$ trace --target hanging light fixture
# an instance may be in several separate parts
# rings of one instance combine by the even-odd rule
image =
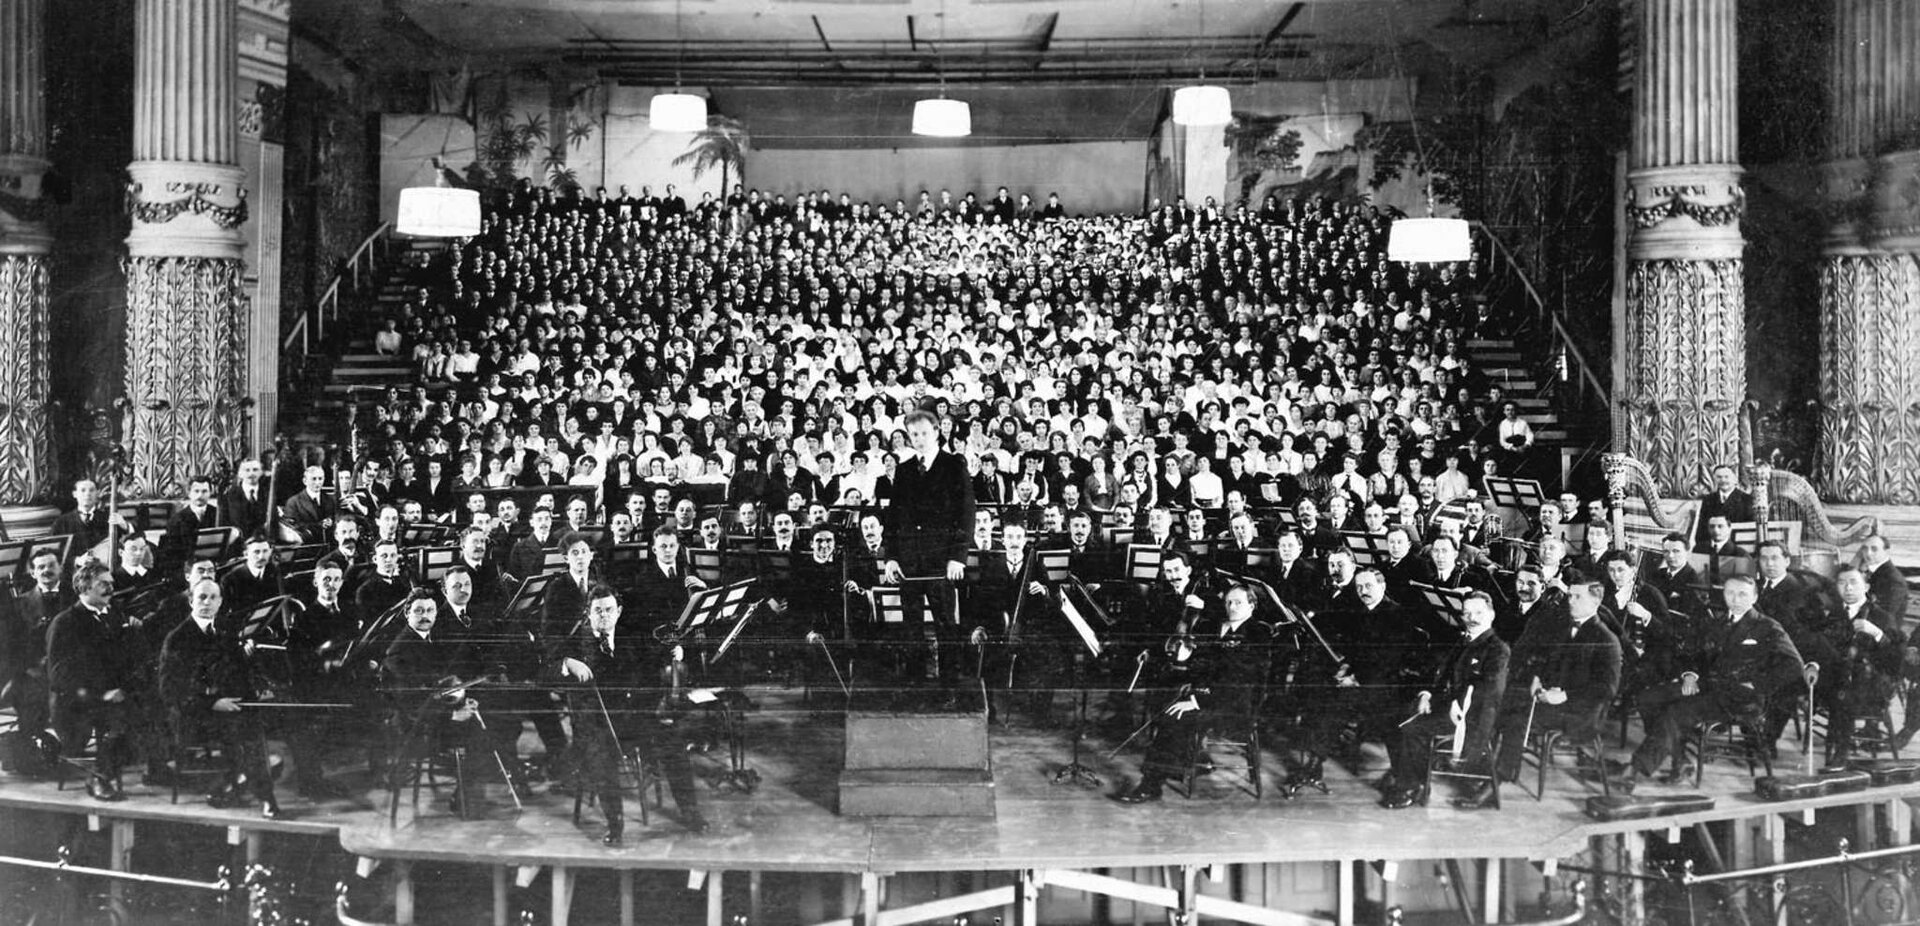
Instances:
[[[1411,263],[1438,263],[1468,261],[1472,259],[1472,245],[1469,222],[1460,218],[1435,217],[1435,201],[1430,175],[1425,189],[1427,213],[1425,217],[1397,219],[1390,225],[1387,249],[1388,261]],[[1418,113],[1413,111],[1413,98],[1409,92],[1409,107],[1418,165],[1422,173],[1427,171],[1427,162],[1420,137]],[[1394,50],[1394,75],[1396,83],[1405,86],[1397,45]]]
[[[945,4],[943,0],[940,10],[941,26],[939,42],[936,46],[936,71],[940,81],[939,97],[917,100],[914,106],[912,121],[912,134],[935,137],[965,137],[971,134],[970,105],[964,101],[948,99],[945,95],[944,73],[940,62],[946,34],[946,21]]]
[[[433,161],[436,184],[432,186],[402,188],[395,223],[395,232],[401,235],[426,238],[456,238],[477,236],[481,229],[481,205],[478,190],[446,186],[440,163]]]
[[[690,133],[702,131],[708,127],[707,100],[702,96],[682,92],[680,68],[684,58],[684,36],[681,18],[681,3],[676,0],[675,9],[676,37],[679,41],[676,65],[676,83],[674,92],[654,94],[649,109],[649,123],[655,131]]]
[[[1176,124],[1186,126],[1218,126],[1230,124],[1233,118],[1229,91],[1222,86],[1203,83],[1197,86],[1181,87],[1175,90],[1172,103],[1172,119]],[[1199,5],[1199,28],[1196,42],[1206,41],[1203,0]],[[1204,67],[1201,72],[1201,81],[1205,80]]]

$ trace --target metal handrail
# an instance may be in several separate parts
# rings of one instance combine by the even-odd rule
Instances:
[[[383,222],[361,242],[345,261],[345,265],[336,273],[312,308],[302,314],[283,339],[283,349],[293,352],[296,342],[302,355],[311,350],[309,331],[312,341],[324,341],[327,323],[338,319],[340,291],[343,280],[350,279],[352,289],[357,291],[372,279],[375,246],[389,237],[392,230],[392,222]]]
[[[1587,361],[1557,312],[1551,311],[1507,245],[1484,223],[1474,222],[1473,226],[1483,234],[1504,260],[1506,266],[1517,278],[1534,307],[1538,317],[1548,322],[1557,345],[1566,351],[1582,379],[1600,400],[1602,407],[1612,410],[1612,399]]]
[[[60,846],[58,860],[54,861],[0,855],[0,865],[53,871],[65,874],[75,874],[114,880],[213,892],[226,892],[233,888],[229,870],[224,866],[218,869],[216,880],[209,882],[70,864],[69,859],[70,847]]]
[[[1920,845],[1907,845],[1856,853],[1849,851],[1849,841],[1843,838],[1838,841],[1837,856],[1782,863],[1748,869],[1697,875],[1692,873],[1690,864],[1677,880],[1683,884],[1690,885],[1742,879],[1883,858],[1920,854]]]

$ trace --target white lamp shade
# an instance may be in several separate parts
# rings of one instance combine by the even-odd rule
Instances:
[[[1469,223],[1462,218],[1428,218],[1397,219],[1390,228],[1387,256],[1390,261],[1420,263],[1453,262],[1471,260],[1472,254]]]
[[[1174,93],[1173,104],[1173,120],[1176,124],[1191,126],[1206,126],[1227,125],[1233,120],[1229,91],[1224,87],[1211,85],[1179,87]]]
[[[912,122],[912,133],[919,135],[942,137],[963,137],[971,134],[970,106],[964,101],[940,98],[919,100],[915,104]]]
[[[698,95],[679,93],[663,93],[654,95],[651,99],[649,114],[650,125],[656,131],[693,133],[706,129],[708,124],[706,99]]]
[[[442,187],[414,187],[401,190],[395,227],[397,234],[419,237],[455,238],[477,236],[481,229],[481,207],[479,194],[476,190]]]

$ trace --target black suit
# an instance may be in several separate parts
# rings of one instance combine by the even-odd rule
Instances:
[[[238,484],[231,486],[221,497],[218,507],[219,516],[218,525],[237,527],[241,541],[253,534],[266,531],[268,527],[267,521],[270,504],[267,485],[264,480],[256,487],[253,499],[248,500],[244,487]]]
[[[688,757],[684,694],[675,699],[671,685],[669,654],[659,649],[649,635],[616,628],[611,647],[595,635],[590,624],[581,624],[559,644],[556,654],[561,659],[576,659],[591,669],[593,681],[569,683],[567,693],[574,719],[573,757],[588,786],[596,790],[603,811],[611,821],[623,812],[623,796],[619,785],[618,766],[622,751],[635,752],[662,765],[677,807],[684,814],[697,810],[697,798]]]
[[[215,622],[204,629],[190,618],[168,634],[160,655],[159,689],[170,709],[174,733],[186,741],[218,740],[228,761],[228,789],[235,787],[243,777],[256,798],[267,802],[274,799],[273,782],[267,766],[263,729],[258,713],[244,708],[237,712],[216,712],[213,704],[222,698],[251,699],[257,695],[247,658],[238,637]]]
[[[1891,617],[1867,601],[1855,612],[1849,612],[1844,603],[1826,613],[1818,626],[1822,634],[1845,635],[1841,661],[1824,665],[1815,695],[1816,701],[1828,710],[1828,750],[1830,759],[1838,760],[1850,752],[1853,742],[1853,723],[1856,718],[1878,719],[1899,687],[1903,667],[1906,638]],[[1853,621],[1863,619],[1880,630],[1879,636],[1853,630]]]
[[[1709,520],[1716,515],[1723,516],[1731,523],[1751,522],[1754,518],[1752,495],[1743,489],[1735,488],[1724,498],[1717,492],[1710,492],[1700,497],[1696,534],[1696,540],[1705,544],[1708,536],[1707,529]]]
[[[182,506],[169,521],[159,543],[155,565],[155,570],[175,575],[184,567],[186,560],[191,553],[199,531],[222,525],[222,510],[210,503],[203,513],[196,514],[190,506]]]
[[[1633,756],[1634,769],[1641,775],[1651,775],[1667,760],[1681,735],[1699,723],[1751,717],[1765,699],[1787,686],[1800,683],[1803,662],[1784,628],[1755,608],[1736,621],[1721,622],[1715,627],[1704,629],[1705,645],[1697,655],[1682,660],[1682,668],[1698,674],[1699,693],[1690,696],[1682,695],[1679,680],[1658,686],[1642,693],[1638,700],[1647,734]]]
[[[918,455],[910,455],[897,465],[891,505],[885,510],[886,532],[902,570],[908,578],[942,577],[937,583],[911,583],[902,590],[909,624],[917,623],[923,605],[933,613],[940,677],[950,685],[959,678],[962,658],[954,585],[944,580],[948,562],[966,562],[975,516],[975,499],[963,457],[941,450],[928,467]],[[925,673],[927,653],[922,648],[911,650],[904,670],[908,681],[919,679]]]
[[[1193,651],[1177,676],[1190,685],[1190,696],[1200,707],[1176,717],[1160,711],[1153,716],[1155,732],[1142,763],[1143,786],[1156,789],[1162,781],[1182,776],[1194,760],[1199,734],[1210,726],[1237,720],[1252,720],[1267,679],[1274,648],[1273,627],[1252,618],[1230,628],[1224,620],[1211,616],[1197,623],[1186,638]]]
[[[1451,650],[1431,679],[1431,712],[1401,728],[1399,737],[1387,739],[1395,782],[1403,788],[1425,783],[1431,763],[1433,737],[1455,730],[1450,714],[1450,704],[1468,698],[1465,720],[1466,734],[1459,763],[1468,770],[1487,771],[1492,759],[1491,750],[1500,706],[1504,697],[1510,652],[1507,644],[1489,629]]]
[[[1530,636],[1526,645],[1513,650],[1507,693],[1500,720],[1501,737],[1497,767],[1503,778],[1515,778],[1521,766],[1529,716],[1534,730],[1561,730],[1577,736],[1594,731],[1619,691],[1622,657],[1619,639],[1597,618],[1582,622],[1576,627],[1567,617],[1558,614],[1550,626],[1543,626]],[[1537,677],[1542,689],[1560,688],[1567,700],[1557,705],[1534,701],[1531,684]]]
[[[92,733],[99,737],[97,776],[112,779],[118,776],[120,743],[130,728],[135,702],[138,647],[120,615],[109,612],[96,612],[77,602],[53,618],[46,635],[46,670],[52,726],[60,740],[62,755],[78,756]],[[105,697],[116,689],[122,693],[123,699],[114,703]]]
[[[86,552],[108,537],[110,531],[107,506],[99,503],[90,513],[82,513],[77,509],[63,513],[55,518],[49,530],[50,535],[70,535],[73,539],[69,549],[69,558],[76,558],[82,553]]]

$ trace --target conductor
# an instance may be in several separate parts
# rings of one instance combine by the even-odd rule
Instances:
[[[879,564],[882,583],[903,583],[903,597],[909,627],[917,624],[923,604],[933,615],[939,677],[949,689],[958,682],[963,655],[954,585],[964,577],[970,532],[975,518],[975,501],[964,458],[941,449],[937,417],[927,411],[917,410],[905,416],[905,431],[913,454],[898,463],[886,534],[893,538],[894,557]],[[925,650],[909,638],[905,672],[910,682],[927,676]]]

